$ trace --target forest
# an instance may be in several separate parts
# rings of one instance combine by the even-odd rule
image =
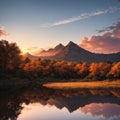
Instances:
[[[23,57],[20,49],[17,45],[16,43],[10,43],[6,40],[0,40],[0,79],[9,78],[9,76],[21,78],[32,79],[30,80],[37,78],[46,78],[44,77],[51,78],[56,78],[65,79],[80,79],[92,81],[110,79],[120,79],[120,62],[114,62],[114,63],[107,61],[109,62],[106,62],[102,61],[97,63],[77,62],[69,62],[57,60],[43,59],[40,58],[36,60],[30,60],[29,58],[25,58]]]

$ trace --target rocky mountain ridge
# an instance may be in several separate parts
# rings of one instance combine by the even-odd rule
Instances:
[[[81,62],[100,62],[105,61],[116,62],[120,61],[120,52],[111,54],[99,54],[90,52],[82,48],[76,44],[71,41],[65,46],[64,46],[61,44],[58,45],[54,48],[53,48],[46,50],[41,51],[38,56],[36,56],[29,54],[25,56],[31,59],[43,58],[48,59],[62,60],[66,61]]]

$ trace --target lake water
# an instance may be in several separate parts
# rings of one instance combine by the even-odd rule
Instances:
[[[43,88],[31,88],[27,89],[23,88],[18,90],[1,91],[0,93],[1,97],[0,102],[0,120],[120,120],[120,89],[113,89],[115,88],[109,89],[84,89],[68,90],[62,91],[64,90],[55,90]]]

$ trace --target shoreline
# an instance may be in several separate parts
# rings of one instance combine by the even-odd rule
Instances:
[[[111,80],[95,81],[86,81],[82,79],[63,79],[57,78],[59,79],[55,78],[41,78],[25,79],[14,78],[12,79],[1,79],[0,82],[0,89],[6,89],[17,88],[15,89],[19,88],[36,87],[43,87],[55,89],[69,89],[86,88],[108,88],[111,87],[120,88],[120,80]],[[108,84],[108,87],[107,86]]]
[[[94,81],[90,82],[59,82],[49,83],[43,84],[43,87],[54,89],[59,89],[63,90],[68,89],[74,89],[85,88],[89,88],[87,89],[91,88],[89,89],[94,88],[120,88],[120,80],[112,81],[108,81],[104,80],[106,81],[96,81],[92,82]]]

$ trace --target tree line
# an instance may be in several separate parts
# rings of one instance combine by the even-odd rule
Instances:
[[[119,79],[120,77],[120,62],[110,63],[112,62],[102,62],[96,63],[78,62],[80,63],[70,62],[60,61],[56,60],[44,59],[30,60],[29,58],[25,58],[21,55],[21,51],[17,45],[15,44],[17,43],[9,43],[9,42],[5,40],[1,40],[0,43],[0,76],[11,75],[16,76],[22,78],[26,78],[30,79],[37,78],[42,78],[46,77],[50,78],[63,78],[67,79],[72,78],[76,78],[94,80],[113,79]]]

